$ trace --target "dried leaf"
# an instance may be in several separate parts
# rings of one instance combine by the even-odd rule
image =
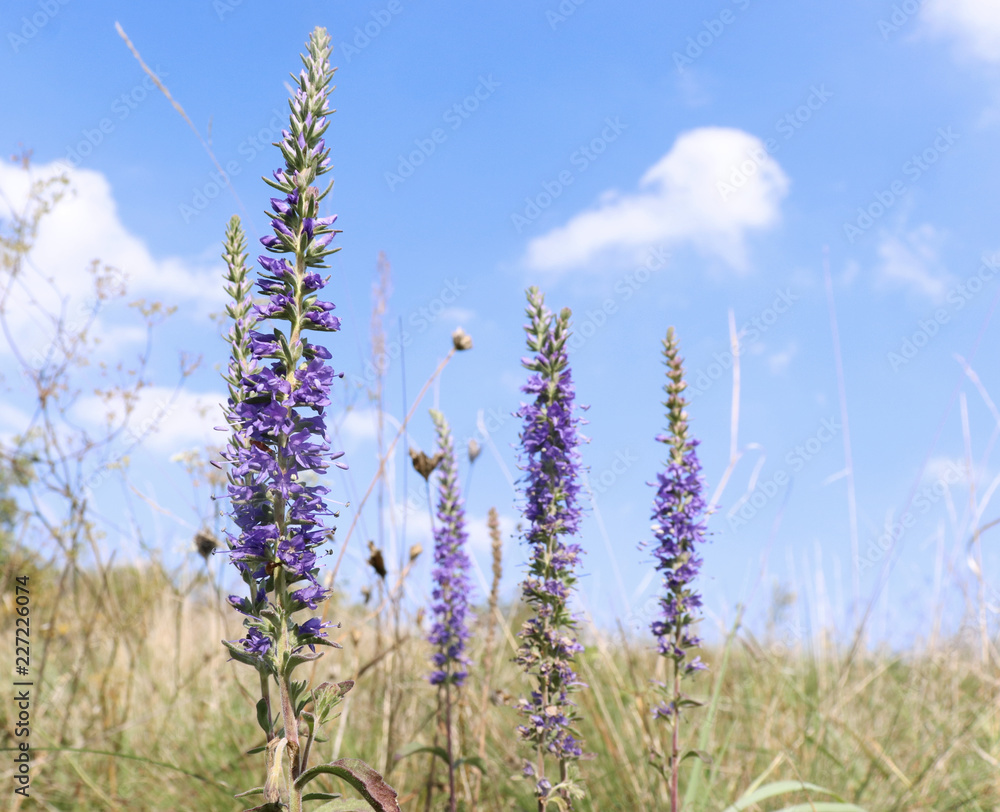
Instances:
[[[361,760],[346,758],[325,764],[316,766],[302,773],[294,784],[300,790],[314,778],[322,774],[330,774],[343,780],[360,793],[375,812],[401,812],[397,799],[397,792],[385,782],[380,774]]]

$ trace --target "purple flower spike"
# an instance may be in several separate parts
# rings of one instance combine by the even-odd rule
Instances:
[[[515,414],[524,421],[520,437],[525,502],[522,513],[530,525],[526,538],[532,549],[528,574],[522,586],[523,599],[535,613],[519,631],[522,642],[516,660],[536,682],[536,689],[518,705],[527,722],[518,728],[521,737],[534,748],[540,769],[536,773],[536,793],[543,805],[554,791],[566,808],[573,808],[569,765],[583,756],[582,745],[574,727],[579,717],[569,695],[583,687],[573,668],[573,656],[584,649],[576,640],[576,623],[568,604],[576,583],[581,546],[566,539],[577,532],[581,516],[579,501],[581,461],[577,448],[582,439],[577,430],[582,420],[576,415],[575,394],[566,351],[571,311],[564,309],[557,318],[544,306],[544,298],[536,288],[529,288],[527,314],[531,322],[525,327],[529,349],[535,354],[521,361],[531,374],[521,391],[535,397]],[[560,764],[561,786],[556,791],[542,769],[545,756],[553,756]]]
[[[433,623],[428,639],[434,648],[433,662],[435,669],[428,678],[433,685],[450,684],[461,687],[467,676],[468,660],[464,653],[466,641],[470,635],[469,626],[471,616],[468,608],[471,585],[468,574],[470,561],[465,549],[467,538],[464,509],[458,486],[457,468],[451,432],[443,414],[433,409],[430,413],[436,429],[440,454],[437,516],[438,522],[434,532],[434,558],[436,567],[433,572]]]
[[[338,330],[341,322],[331,312],[335,305],[320,298],[325,282],[318,270],[327,267],[328,245],[334,236],[333,216],[320,216],[319,203],[325,193],[308,184],[326,172],[312,151],[323,139],[312,124],[327,115],[330,78],[328,35],[315,33],[284,139],[299,143],[296,150],[281,149],[287,165],[274,171],[270,186],[280,194],[271,199],[273,233],[260,241],[273,254],[261,256],[257,286],[267,299],[253,306],[243,250],[245,243],[236,218],[227,237],[227,262],[234,301],[228,311],[237,324],[231,332],[232,358],[227,379],[231,387],[227,415],[232,434],[225,458],[229,467],[229,492],[235,529],[228,534],[229,554],[258,602],[237,598],[232,605],[245,615],[250,633],[241,641],[243,650],[257,658],[258,668],[277,674],[277,653],[320,642],[326,635],[317,618],[297,624],[290,615],[303,609],[313,609],[329,595],[317,579],[319,549],[333,534],[324,522],[330,513],[323,498],[328,489],[307,483],[309,477],[323,474],[338,457],[326,442],[325,408],[330,405],[330,388],[338,375],[328,364],[329,350],[311,343],[310,335]],[[271,614],[259,614],[270,605]]]
[[[664,470],[657,475],[657,489],[652,517],[655,541],[653,551],[657,569],[663,576],[664,594],[660,601],[660,617],[651,624],[659,652],[673,661],[681,676],[707,668],[698,657],[687,663],[688,651],[700,647],[701,641],[693,632],[696,611],[701,605],[701,598],[692,585],[702,563],[695,549],[704,542],[706,503],[703,494],[704,487],[697,451],[698,441],[688,436],[688,432],[683,365],[674,331],[670,328],[663,343],[665,362],[668,368],[667,401],[668,432],[655,438],[671,450]],[[657,716],[666,717],[674,713],[675,701],[669,701],[656,708]]]
[[[688,431],[683,364],[674,332],[670,327],[662,344],[669,383],[665,384],[668,431],[655,438],[669,448],[669,457],[653,485],[657,488],[652,512],[653,554],[663,585],[659,617],[651,623],[651,630],[657,642],[657,650],[672,666],[672,679],[669,685],[657,683],[662,700],[653,707],[652,716],[668,723],[670,743],[665,756],[672,810],[679,809],[679,767],[680,763],[679,730],[682,709],[692,703],[681,691],[681,680],[708,667],[698,657],[688,660],[689,654],[702,643],[693,631],[702,599],[693,585],[702,563],[696,550],[705,540],[707,507],[703,494],[704,486],[697,451],[698,441],[690,437]]]
[[[305,786],[321,771],[310,769],[309,758],[321,729],[335,717],[333,710],[354,683],[310,685],[310,679],[295,680],[295,670],[322,657],[317,646],[340,648],[328,630],[336,625],[310,614],[331,594],[318,580],[320,556],[328,554],[335,530],[326,524],[332,513],[324,500],[330,490],[317,482],[331,466],[346,467],[328,445],[325,412],[331,402],[331,388],[338,375],[329,364],[330,350],[312,341],[317,332],[333,332],[341,327],[332,303],[322,299],[326,258],[336,250],[328,247],[335,234],[332,216],[320,217],[319,206],[331,189],[311,185],[329,170],[322,130],[314,122],[326,120],[330,82],[330,36],[324,28],[313,31],[290,105],[290,122],[278,146],[286,164],[265,181],[278,194],[271,201],[273,233],[260,240],[272,255],[261,256],[257,287],[265,299],[254,305],[246,258],[246,240],[237,217],[230,221],[225,243],[231,357],[225,376],[230,391],[225,413],[231,435],[222,456],[227,466],[231,527],[226,533],[228,555],[248,588],[249,597],[231,596],[228,602],[243,616],[244,638],[222,641],[233,659],[258,671],[260,691],[254,716],[263,732],[267,756],[263,808],[302,812],[304,801],[317,797]],[[354,762],[340,769],[383,812],[399,812],[396,793],[368,764]]]

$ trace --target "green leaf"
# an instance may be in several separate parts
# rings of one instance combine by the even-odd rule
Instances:
[[[835,792],[813,784],[792,780],[784,780],[770,783],[748,792],[742,796],[732,805],[723,812],[740,812],[765,799],[780,795],[803,791],[808,791],[833,796],[843,801]],[[850,804],[833,804],[843,812],[860,809]],[[811,808],[807,803],[806,809]],[[817,809],[820,808],[814,804]]]
[[[269,707],[268,701],[262,698],[256,703],[257,720],[260,727],[266,734],[270,732]]]
[[[369,812],[369,806],[365,801],[358,799],[338,799],[325,804],[317,808],[312,812]]]
[[[401,812],[397,802],[397,792],[385,782],[380,774],[364,762],[357,759],[344,758],[327,764],[318,765],[302,773],[295,781],[295,789],[300,790],[313,779],[323,774],[330,774],[343,780],[360,793],[370,807],[378,812]]]
[[[690,749],[681,756],[681,761],[687,760],[689,758],[697,758],[703,762],[703,763],[711,765],[713,762],[712,758],[706,751],[695,749]]]
[[[460,757],[455,763],[455,767],[466,765],[474,767],[484,774],[487,772],[484,760],[478,756]]]
[[[443,760],[446,765],[450,762],[446,750],[439,746],[428,746],[417,743],[413,743],[404,747],[395,754],[395,759],[397,761],[410,756],[422,753],[430,753],[439,757]]]
[[[318,659],[322,656],[322,652],[313,652],[303,651],[301,652],[288,654],[284,663],[283,670],[286,675],[290,675],[298,666],[304,663],[314,661]]]
[[[264,790],[263,786],[259,787],[256,787],[239,794],[233,796],[234,798],[238,798],[249,797],[254,795],[263,794]]]
[[[834,802],[809,802],[801,804],[797,804],[779,811],[780,812],[867,812],[864,808],[853,804]]]
[[[327,801],[331,800],[340,799],[343,797],[338,793],[315,792],[305,794],[301,797],[303,801],[323,800]]]
[[[228,650],[232,658],[240,662],[253,667],[259,671],[262,670],[271,671],[268,662],[261,659],[248,653],[235,644],[223,639],[222,643]]]
[[[280,616],[272,606],[268,605],[261,608],[260,613],[260,617],[271,622],[276,628],[282,625]]]

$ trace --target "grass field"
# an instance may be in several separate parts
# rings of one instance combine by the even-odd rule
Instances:
[[[241,808],[231,795],[262,782],[262,757],[243,754],[262,740],[252,716],[254,686],[243,668],[228,661],[219,640],[241,634],[237,618],[204,576],[183,585],[159,568],[113,568],[101,571],[34,569],[13,558],[6,565],[2,595],[12,595],[11,577],[30,571],[37,699],[31,734],[35,762],[31,799],[22,807],[5,793],[6,807],[60,810],[231,810]],[[1000,722],[995,661],[984,667],[976,644],[958,639],[902,654],[801,645],[789,649],[736,629],[725,648],[711,647],[705,654],[711,667],[689,691],[711,703],[688,714],[687,735],[712,756],[711,766],[689,759],[682,774],[691,809],[722,810],[753,786],[787,779],[818,785],[867,810],[991,810],[1000,808]],[[358,756],[386,772],[405,809],[423,810],[431,756],[394,757],[409,744],[434,744],[435,691],[427,682],[427,647],[414,620],[402,618],[397,631],[388,606],[376,611],[334,602],[328,616],[344,624],[338,635],[344,650],[328,652],[316,668],[315,681],[355,678],[358,683],[320,756]],[[591,689],[581,693],[585,740],[594,757],[582,766],[588,795],[579,808],[600,811],[665,809],[664,782],[649,765],[648,683],[657,667],[648,642],[589,629],[579,671]],[[473,672],[461,696],[461,753],[486,755],[478,809],[500,812],[533,808],[527,784],[516,780],[522,756],[514,729],[520,717],[507,703],[527,687],[511,659],[519,608],[500,607],[489,671],[483,668],[486,628],[473,635]],[[747,809],[819,809],[834,797],[803,791],[769,799]],[[469,810],[477,779],[472,767],[460,775],[461,795]],[[11,703],[1,704],[4,748],[12,745]],[[13,602],[4,601],[4,628],[11,628]],[[446,795],[437,792],[432,808],[442,808]]]

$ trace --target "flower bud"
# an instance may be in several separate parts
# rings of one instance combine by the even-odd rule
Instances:
[[[456,351],[462,351],[469,350],[474,346],[471,338],[460,326],[452,333],[453,346]]]

